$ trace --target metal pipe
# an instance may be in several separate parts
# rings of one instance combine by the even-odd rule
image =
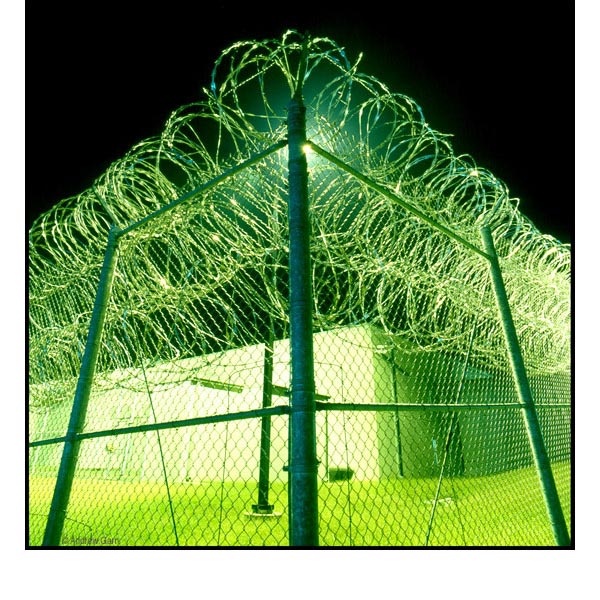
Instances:
[[[488,256],[492,283],[501,320],[513,377],[518,397],[522,407],[522,412],[545,502],[555,540],[558,546],[570,546],[570,539],[548,456],[544,443],[542,434],[526,372],[523,358],[510,308],[499,262],[490,228],[486,226],[481,228],[481,235],[485,251]]]
[[[58,546],[60,543],[78,457],[81,440],[76,437],[83,428],[101,342],[102,334],[116,263],[118,243],[118,231],[116,227],[112,227],[109,232],[107,244],[88,332],[87,340],[80,371],[60,464],[42,545],[47,546]]]
[[[259,465],[258,497],[257,504],[252,505],[253,512],[260,514],[272,514],[275,506],[269,503],[271,448],[271,417],[267,414],[261,419],[261,431]],[[274,326],[273,317],[269,315],[267,324],[268,330],[264,346],[263,369],[262,409],[267,409],[272,405],[273,387],[274,333]],[[272,251],[267,250],[265,261],[265,268],[270,277],[274,290],[277,286],[276,265],[276,259]],[[277,213],[273,210],[273,217],[277,222]]]
[[[309,140],[306,145],[310,147],[314,152],[348,173],[358,180],[363,182],[369,187],[393,201],[407,211],[459,243],[470,250],[485,258],[490,258],[487,254],[452,230],[438,222],[410,204],[391,191],[355,169],[324,149]]]
[[[265,409],[256,409],[245,411],[179,420],[147,424],[114,429],[96,431],[76,434],[72,437],[79,441],[104,437],[137,433],[146,433],[152,431],[166,430],[170,429],[219,423],[230,422],[236,420],[262,418],[266,416],[283,415],[291,414],[288,406],[284,405],[278,405]],[[67,437],[63,437],[41,440],[29,443],[29,447],[48,445],[65,442]]]
[[[358,403],[324,402],[316,401],[316,410],[337,411],[373,411],[377,412],[394,411],[440,411],[444,412],[449,411],[487,410],[510,409],[508,408],[517,409],[523,408],[521,403],[474,404],[462,404],[448,403],[444,404],[434,403],[387,403],[383,404],[379,403]],[[569,405],[561,405],[563,408]]]
[[[280,140],[266,149],[253,155],[246,160],[232,167],[205,183],[184,194],[170,203],[151,213],[136,222],[132,223],[120,231],[118,235],[124,235],[153,219],[171,210],[180,204],[192,198],[197,195],[207,191],[236,174],[257,163],[276,151],[282,148],[287,144],[287,140]]]
[[[252,505],[253,512],[261,514],[273,514],[274,505],[269,504],[270,471],[271,431],[271,419],[270,415],[266,415],[261,418],[261,432],[259,466],[258,499],[256,504]],[[268,409],[271,405],[272,400],[273,374],[273,342],[272,325],[271,323],[269,338],[265,344],[264,348],[263,371],[263,388],[262,409]]]
[[[172,421],[75,434],[74,438],[80,440],[91,439],[116,435],[125,435],[135,433],[146,433],[150,431],[187,427],[246,419],[263,418],[267,416],[290,415],[290,408],[285,405],[278,405],[264,409],[260,409]],[[401,411],[453,411],[515,409],[522,409],[522,403],[474,404],[422,404],[416,403],[410,404],[340,403],[332,403],[316,401],[315,406],[317,411],[323,410],[327,412],[334,411],[370,412]],[[66,442],[67,436],[29,442],[28,446],[32,448]],[[571,408],[570,404],[561,403],[554,405],[541,405],[536,408],[553,410]]]
[[[397,406],[394,415],[394,419],[396,439],[398,467],[398,474],[400,477],[404,477],[403,462],[403,458],[401,434],[401,430],[400,415]],[[392,372],[392,396],[393,400],[392,404],[398,406],[398,396],[397,385],[398,387],[394,348],[392,348],[390,355],[390,365]]]
[[[288,128],[289,206],[288,210],[289,242],[290,323],[291,371],[291,405],[289,461],[289,525],[291,546],[318,546],[318,503],[316,443],[316,423],[313,341],[312,293],[310,247],[310,223],[308,205],[308,177],[306,156],[303,148],[306,142],[305,109],[299,87],[290,101],[288,111]]]

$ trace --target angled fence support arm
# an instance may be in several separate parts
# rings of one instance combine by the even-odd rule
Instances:
[[[490,228],[486,226],[481,229],[481,233],[484,249],[489,259],[491,279],[501,320],[512,372],[526,427],[536,467],[555,540],[558,546],[569,546],[571,542],[546,449],[544,443],[541,429],[528,380],[524,363],[499,263]]]

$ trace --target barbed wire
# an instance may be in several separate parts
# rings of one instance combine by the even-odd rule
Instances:
[[[32,384],[73,380],[79,368],[109,229],[135,223],[286,136],[287,102],[296,87],[303,36],[289,30],[278,40],[240,42],[225,50],[216,62],[203,100],[174,110],[160,135],[140,142],[108,168],[86,191],[62,201],[35,221],[29,233],[29,371]],[[118,265],[103,338],[100,368],[111,372],[145,362],[160,362],[218,352],[288,336],[287,151],[283,148],[209,190],[144,223],[120,239]],[[505,184],[467,155],[455,156],[448,136],[431,129],[415,100],[391,91],[380,81],[359,71],[360,57],[352,63],[342,48],[328,38],[310,38],[302,89],[307,112],[307,138],[475,246],[480,247],[480,226],[488,223],[494,232],[517,329],[529,370],[544,373],[564,372],[570,369],[570,247],[539,231],[522,213]],[[434,351],[465,352],[475,318],[488,324],[473,341],[472,354],[479,362],[496,364],[503,341],[492,294],[480,302],[488,281],[486,261],[318,155],[308,154],[311,212],[315,330],[324,330],[367,322],[385,330],[391,345]]]

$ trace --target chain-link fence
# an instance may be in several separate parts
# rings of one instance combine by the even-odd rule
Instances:
[[[298,546],[297,528],[311,528],[308,538],[323,546],[543,546],[569,544],[571,476],[569,248],[538,232],[509,199],[505,186],[467,157],[455,157],[445,138],[428,127],[413,100],[389,93],[382,84],[359,73],[333,41],[320,39],[302,41],[291,31],[282,40],[231,47],[217,62],[207,103],[176,110],[159,139],[142,142],[77,198],[67,199],[37,221],[30,233],[29,546]],[[306,245],[310,326],[294,334],[294,241],[292,161],[294,135],[288,132],[286,103],[301,89],[305,100],[308,145],[304,150],[308,227],[300,232]],[[309,350],[311,381],[293,384],[298,365],[297,337]],[[299,460],[300,443],[289,432],[301,417],[313,449]],[[307,392],[310,403],[300,406],[293,394]],[[217,87],[219,68],[227,74]]]

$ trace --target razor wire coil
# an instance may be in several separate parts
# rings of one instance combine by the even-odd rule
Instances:
[[[136,145],[79,195],[63,200],[36,220],[29,233],[29,300],[31,405],[58,401],[35,391],[35,386],[51,381],[70,386],[78,371],[107,233],[112,223],[124,229],[277,141],[286,139],[286,104],[297,83],[302,37],[290,30],[279,40],[234,43],[216,62],[204,100],[174,110],[161,134]],[[147,361],[154,363],[199,356],[265,341],[265,323],[271,323],[276,339],[287,337],[287,156],[284,149],[121,237],[112,304],[104,334],[99,370],[108,373]],[[479,246],[479,228],[485,223],[493,228],[527,365],[532,372],[555,373],[570,369],[570,247],[540,232],[520,211],[505,184],[467,155],[455,156],[447,136],[431,129],[416,101],[391,91],[377,79],[361,73],[342,48],[327,38],[309,39],[307,66],[302,84],[307,112],[307,137],[427,215]],[[312,153],[308,157],[310,183],[315,330],[325,330],[352,324],[373,323],[389,334],[389,345],[409,342],[420,350],[464,353],[470,344],[470,322],[494,314],[493,301],[481,304],[485,263],[393,202]],[[481,364],[494,364],[502,342],[499,328],[473,340],[472,355]]]

